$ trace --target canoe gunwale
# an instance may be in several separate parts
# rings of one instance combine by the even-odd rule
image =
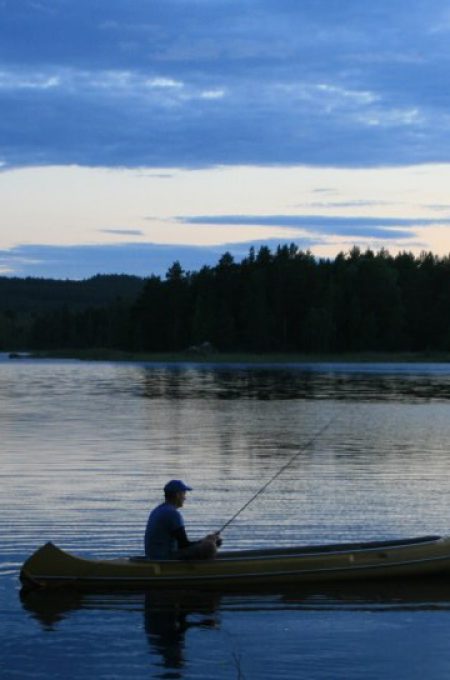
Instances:
[[[429,543],[436,543],[444,539],[437,535],[397,541],[378,541],[367,543],[303,546],[287,548],[235,551],[219,553],[214,560],[215,563],[245,561],[251,561],[260,562],[268,560],[279,560],[283,558],[291,559],[295,558],[328,556],[376,552],[382,550],[396,550],[407,549]],[[197,563],[195,560],[156,560],[144,557],[133,557],[127,559],[131,562],[153,564]]]
[[[353,543],[303,546],[280,548],[272,548],[251,550],[229,551],[219,552],[214,561],[215,563],[243,561],[261,561],[286,558],[309,557],[325,555],[329,556],[355,553],[355,554],[381,550],[409,548],[428,543],[434,543],[444,540],[438,534],[410,539],[366,542],[362,543]],[[130,563],[172,565],[182,563],[197,563],[197,560],[180,560],[176,559],[158,560],[141,556],[133,556],[126,559]],[[118,561],[125,559],[118,557]]]

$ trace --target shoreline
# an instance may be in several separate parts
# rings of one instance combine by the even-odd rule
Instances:
[[[366,363],[450,363],[450,352],[352,352],[339,354],[333,353],[267,353],[223,352],[197,353],[188,351],[160,353],[147,352],[143,353],[97,348],[82,350],[59,350],[32,352],[26,352],[28,359],[77,359],[83,361],[142,362],[155,363],[178,363],[231,364],[243,363],[250,364],[308,364],[347,363],[351,364]]]

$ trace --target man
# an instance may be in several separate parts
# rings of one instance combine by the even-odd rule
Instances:
[[[159,560],[174,559],[213,559],[217,553],[217,549],[222,543],[218,533],[210,534],[200,541],[192,542],[187,538],[183,518],[179,510],[185,502],[186,492],[193,489],[180,480],[171,480],[164,487],[165,501],[156,507],[149,515],[145,533],[145,553],[146,557]]]

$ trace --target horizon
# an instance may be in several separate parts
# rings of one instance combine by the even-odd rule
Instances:
[[[183,275],[195,275],[205,268],[213,269],[218,266],[221,258],[226,255],[232,255],[234,265],[239,265],[250,256],[253,249],[257,257],[259,248],[263,247],[268,248],[271,255],[275,257],[277,248],[296,244],[281,243],[277,244],[269,244],[265,242],[249,246],[247,253],[241,253],[240,258],[236,258],[229,250],[224,250],[219,253],[214,261],[201,263],[192,269],[185,269],[180,261],[176,259],[168,262],[167,266],[162,266],[159,272],[151,272],[147,274],[129,273],[117,271],[105,272],[97,272],[83,278],[78,278],[39,276],[19,276],[15,274],[10,275],[0,273],[0,279],[39,280],[66,283],[83,283],[99,277],[130,277],[144,280],[153,277],[164,279],[171,267],[175,264],[180,264]],[[431,256],[439,261],[450,260],[450,254],[441,256],[431,251],[423,251],[416,253],[405,250],[393,254],[386,248],[382,247],[378,250],[373,250],[368,247],[365,251],[357,246],[353,246],[350,250],[339,252],[335,255],[327,257],[317,257],[311,250],[298,248],[297,254],[307,254],[312,256],[318,265],[322,262],[334,263],[338,257],[350,258],[353,250],[358,250],[362,259],[370,253],[374,258],[384,255],[388,258],[395,258],[403,255],[412,256],[417,263],[424,257]]]

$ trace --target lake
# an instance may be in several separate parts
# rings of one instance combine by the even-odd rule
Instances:
[[[144,529],[149,510],[160,501],[165,481],[180,477],[193,487],[183,511],[191,539],[222,527],[289,459],[294,462],[226,528],[223,538],[228,549],[262,546],[395,538],[448,533],[450,525],[450,364],[179,365],[10,359],[0,354],[1,493],[0,498],[0,678],[169,678],[181,680],[303,678],[309,680],[450,677],[450,584],[433,582],[414,587],[406,583],[338,587],[322,586],[250,594],[196,593],[118,593],[79,595],[65,590],[52,595],[21,596],[18,573],[23,560],[48,539],[65,549],[87,556],[142,554]]]

